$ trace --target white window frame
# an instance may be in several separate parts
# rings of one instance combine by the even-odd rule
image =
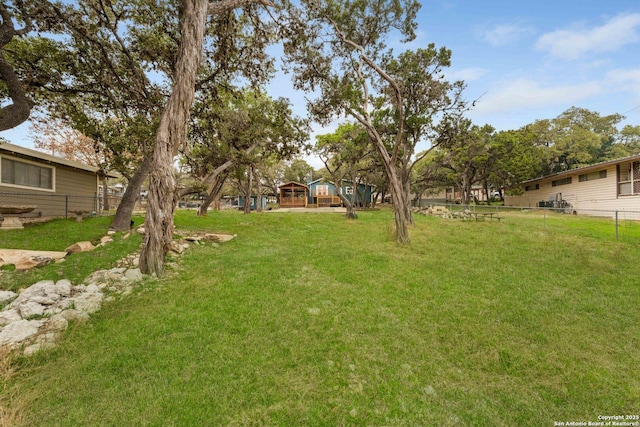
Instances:
[[[640,177],[635,173],[634,166],[640,162],[636,161],[632,161],[619,164],[618,166],[617,189],[618,196],[624,197],[631,196],[638,196],[640,192],[634,192],[636,186],[640,181]],[[626,179],[622,179],[622,172],[624,166],[626,170],[625,174],[627,174]],[[626,192],[622,192],[622,188],[628,188],[630,189]]]
[[[316,185],[316,196],[329,196],[329,185],[323,184],[325,185],[320,184],[318,185]]]
[[[49,192],[54,193],[56,190],[56,180],[57,170],[55,166],[49,165],[44,165],[41,163],[11,156],[4,155],[0,155],[0,186],[23,189],[27,190]],[[43,169],[51,169],[51,182],[52,188],[46,188],[24,185],[14,184],[2,182],[2,159],[6,159],[12,161],[36,166]]]

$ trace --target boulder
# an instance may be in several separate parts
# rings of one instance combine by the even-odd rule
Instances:
[[[174,241],[172,241],[169,245],[169,250],[177,254],[182,254],[185,250],[184,246],[178,242]]]
[[[0,333],[0,347],[8,346],[8,347],[13,348],[17,346],[21,343],[35,336],[44,322],[43,320],[19,320],[4,327]]]
[[[61,279],[55,283],[54,290],[55,288],[55,293],[56,293],[64,297],[67,297],[71,295],[73,286],[71,282],[69,280],[65,279]]]
[[[9,302],[15,299],[18,295],[17,293],[10,291],[4,291],[0,290],[0,304],[4,304]]]
[[[102,293],[98,292],[86,292],[72,298],[74,307],[78,311],[90,314],[100,310],[102,301],[104,297]]]
[[[87,241],[81,241],[83,242],[78,242],[71,245],[65,249],[66,252],[71,254],[76,253],[91,251],[95,249],[95,248],[91,242]]]
[[[4,326],[17,321],[22,320],[22,318],[17,310],[13,309],[9,309],[7,310],[3,310],[0,314],[0,327]]]
[[[64,330],[68,328],[68,320],[64,316],[64,315],[60,313],[52,316],[45,320],[46,326],[48,330],[59,331]]]
[[[66,320],[71,321],[76,321],[83,322],[89,320],[89,316],[86,312],[80,311],[76,309],[70,309],[62,312],[61,314]]]
[[[143,276],[139,268],[136,268],[132,269],[128,269],[125,273],[125,277],[130,280],[133,281],[139,281],[143,279]]]
[[[27,301],[19,306],[17,309],[23,319],[28,319],[35,316],[43,316],[45,313],[45,306],[33,301]]]
[[[0,249],[0,266],[13,264],[19,270],[24,270],[48,264],[55,260],[59,261],[67,255],[67,252],[45,251],[19,250],[17,249]]]
[[[221,234],[212,233],[208,233],[203,237],[207,240],[215,242],[222,243],[227,242],[237,237],[237,235]]]

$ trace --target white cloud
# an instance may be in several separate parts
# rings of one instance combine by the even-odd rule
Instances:
[[[548,52],[555,57],[567,59],[576,59],[592,53],[598,53],[616,51],[626,45],[638,42],[640,38],[640,13],[618,15],[601,26],[590,28],[583,27],[557,30],[543,35],[537,40],[536,49]]]
[[[479,67],[471,67],[462,69],[446,71],[446,79],[452,82],[455,81],[462,80],[466,82],[478,80],[488,72],[484,69]]]
[[[632,92],[640,99],[640,69],[624,70],[626,69],[615,69],[607,73],[607,82],[612,85],[619,91]]]
[[[482,39],[495,47],[505,46],[512,44],[519,39],[524,36],[531,33],[533,31],[528,27],[517,24],[496,25],[494,28],[482,31],[481,34]]]
[[[508,82],[504,82],[497,89],[488,91],[476,104],[475,112],[483,114],[512,113],[548,107],[568,105],[574,105],[580,101],[599,94],[603,91],[600,83],[592,82],[575,85],[544,86],[535,81],[528,79],[518,79]]]

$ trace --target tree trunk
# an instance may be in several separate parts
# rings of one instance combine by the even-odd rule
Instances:
[[[126,231],[131,229],[131,219],[136,201],[140,195],[140,189],[144,180],[148,175],[152,157],[146,156],[144,161],[139,167],[131,179],[129,180],[127,188],[118,207],[113,221],[109,228],[118,231]]]
[[[262,196],[262,187],[260,178],[258,175],[258,171],[254,169],[254,177],[256,184],[256,190],[257,195],[256,202],[256,212],[262,212],[262,206],[261,202]]]
[[[208,6],[208,0],[181,0],[179,7],[181,13],[180,26],[181,39],[177,55],[175,79],[170,97],[164,110],[157,133],[155,146],[153,151],[149,182],[149,192],[145,227],[146,231],[140,258],[140,268],[143,273],[161,275],[163,271],[165,256],[172,241],[174,208],[176,199],[173,161],[180,145],[186,142],[188,120],[195,93],[195,84],[199,65],[201,60]]]
[[[250,166],[248,170],[248,183],[245,192],[245,202],[243,208],[243,213],[245,214],[249,214],[251,209],[251,203],[252,199],[251,198],[252,178],[253,174],[252,173],[252,166]]]
[[[110,209],[108,191],[108,178],[106,173],[102,173],[101,177],[102,181],[103,193],[102,210],[105,211],[109,211]]]
[[[406,200],[409,190],[405,191],[398,169],[395,159],[390,156],[384,143],[376,132],[372,124],[368,131],[374,145],[380,156],[385,169],[392,201],[393,205],[395,224],[395,238],[398,243],[403,244],[410,243],[410,239],[408,229],[410,223],[411,213],[407,206],[410,204]]]
[[[213,203],[217,202],[217,210],[221,209],[220,208],[219,200],[225,182],[230,172],[226,172],[220,174],[216,176],[215,180],[206,198],[204,199],[197,212],[197,216],[206,216],[209,206]]]

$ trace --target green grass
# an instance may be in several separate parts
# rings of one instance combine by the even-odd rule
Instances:
[[[75,283],[79,283],[91,273],[98,270],[112,267],[115,262],[135,250],[140,245],[141,237],[136,232],[126,239],[122,239],[124,233],[118,233],[113,236],[114,242],[90,252],[81,253],[68,255],[62,263],[54,263],[41,268],[24,271],[15,271],[12,266],[0,267],[0,290],[15,290],[26,287],[40,280],[58,280],[65,277]],[[0,248],[7,249],[20,249],[50,251],[64,251],[68,246],[81,241],[89,241],[96,245],[100,243],[100,239],[107,234],[107,230],[113,219],[109,217],[93,217],[84,219],[80,224],[70,219],[57,219],[46,223],[27,225],[24,229],[14,230],[0,230]],[[137,217],[133,219],[137,225],[143,222],[143,218]]]
[[[387,210],[360,213],[357,221],[346,221],[341,215],[215,212],[203,219],[181,212],[176,219],[177,228],[237,233],[237,239],[219,246],[192,246],[168,277],[149,282],[129,297],[103,306],[89,324],[71,326],[57,349],[15,361],[17,372],[2,385],[4,404],[25,405],[24,426],[126,425],[173,426],[212,425],[299,425],[476,426],[553,425],[554,421],[597,421],[597,415],[638,413],[640,390],[637,376],[640,314],[637,263],[640,247],[635,241],[618,242],[598,235],[599,220],[584,223],[580,229],[592,229],[592,235],[573,235],[569,228],[543,229],[535,218],[510,215],[500,222],[473,222],[417,217],[410,246],[398,246],[391,240],[392,214]],[[573,221],[574,216],[557,217],[558,221]]]

